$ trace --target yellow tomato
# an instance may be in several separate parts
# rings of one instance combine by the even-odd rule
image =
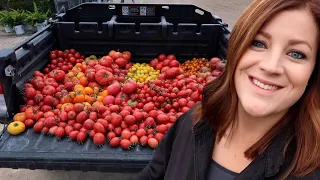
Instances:
[[[25,131],[25,124],[23,122],[19,121],[16,121],[12,122],[8,125],[7,130],[11,135],[17,135]]]

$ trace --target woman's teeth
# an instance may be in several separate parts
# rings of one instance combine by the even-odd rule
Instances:
[[[279,88],[276,86],[266,85],[262,83],[256,79],[253,79],[253,83],[263,89],[268,90],[276,90]]]

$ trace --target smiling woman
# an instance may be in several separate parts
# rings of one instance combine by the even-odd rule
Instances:
[[[319,59],[319,33],[320,11],[320,1],[314,0],[301,1],[297,0],[276,0],[272,1],[256,0],[248,7],[235,26],[231,34],[229,44],[226,71],[221,77],[204,88],[204,101],[197,109],[195,123],[206,117],[217,134],[217,138],[213,153],[213,159],[217,162],[226,167],[240,172],[244,169],[255,159],[268,150],[277,136],[286,130],[284,147],[281,151],[288,162],[283,178],[289,175],[302,176],[312,172],[319,167],[320,153],[320,117],[319,106],[320,98],[318,89],[320,88]],[[224,157],[223,154],[237,154],[241,158],[233,159]],[[245,157],[234,151],[235,147],[242,147]],[[226,147],[221,147],[226,143],[230,144]]]
[[[215,179],[223,180],[240,179],[306,179],[320,179],[320,173],[320,64],[320,48],[319,43],[320,33],[320,0],[254,0],[241,16],[232,30],[228,44],[227,64],[224,72],[221,76],[204,87],[202,102],[181,116],[169,130],[154,155],[153,159],[147,167],[134,178],[141,180],[148,179]]]

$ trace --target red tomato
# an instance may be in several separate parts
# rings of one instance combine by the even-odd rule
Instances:
[[[128,139],[123,139],[120,141],[120,145],[123,149],[127,150],[132,148],[131,143]]]
[[[24,122],[27,127],[33,127],[34,123],[34,120],[32,119],[26,119],[25,122]]]
[[[77,140],[81,145],[86,139],[86,134],[82,132],[79,132],[77,135]]]
[[[113,74],[110,72],[106,70],[102,69],[100,69],[100,70],[96,72],[95,76],[95,80],[101,85],[105,86],[109,84],[109,83],[113,81]]]
[[[69,138],[72,140],[76,140],[77,138],[77,134],[78,136],[79,131],[75,131],[77,130],[70,132],[69,134]]]
[[[149,138],[148,140],[148,144],[152,149],[153,147],[153,149],[157,147],[159,143],[157,139],[153,138]]]
[[[112,147],[118,147],[120,145],[120,141],[121,141],[118,137],[114,137],[110,140],[109,145]]]
[[[55,136],[58,138],[60,138],[64,137],[65,133],[65,129],[62,127],[58,127],[55,132]]]
[[[93,138],[93,141],[95,145],[100,146],[104,144],[106,139],[104,135],[104,134],[98,132],[98,133],[95,134]]]

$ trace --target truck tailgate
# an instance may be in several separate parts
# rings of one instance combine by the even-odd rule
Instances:
[[[32,128],[17,136],[13,136],[6,132],[4,133],[0,142],[0,168],[17,168],[36,169],[59,170],[72,170],[89,171],[112,172],[138,172],[144,168],[152,158],[153,150],[149,148],[138,146],[131,150],[126,151],[119,147],[117,148],[112,148],[108,145],[105,145],[101,148],[94,145],[91,139],[88,138],[84,144],[79,144],[75,141],[70,142],[69,138],[64,138],[60,140],[53,136],[35,133]]]

